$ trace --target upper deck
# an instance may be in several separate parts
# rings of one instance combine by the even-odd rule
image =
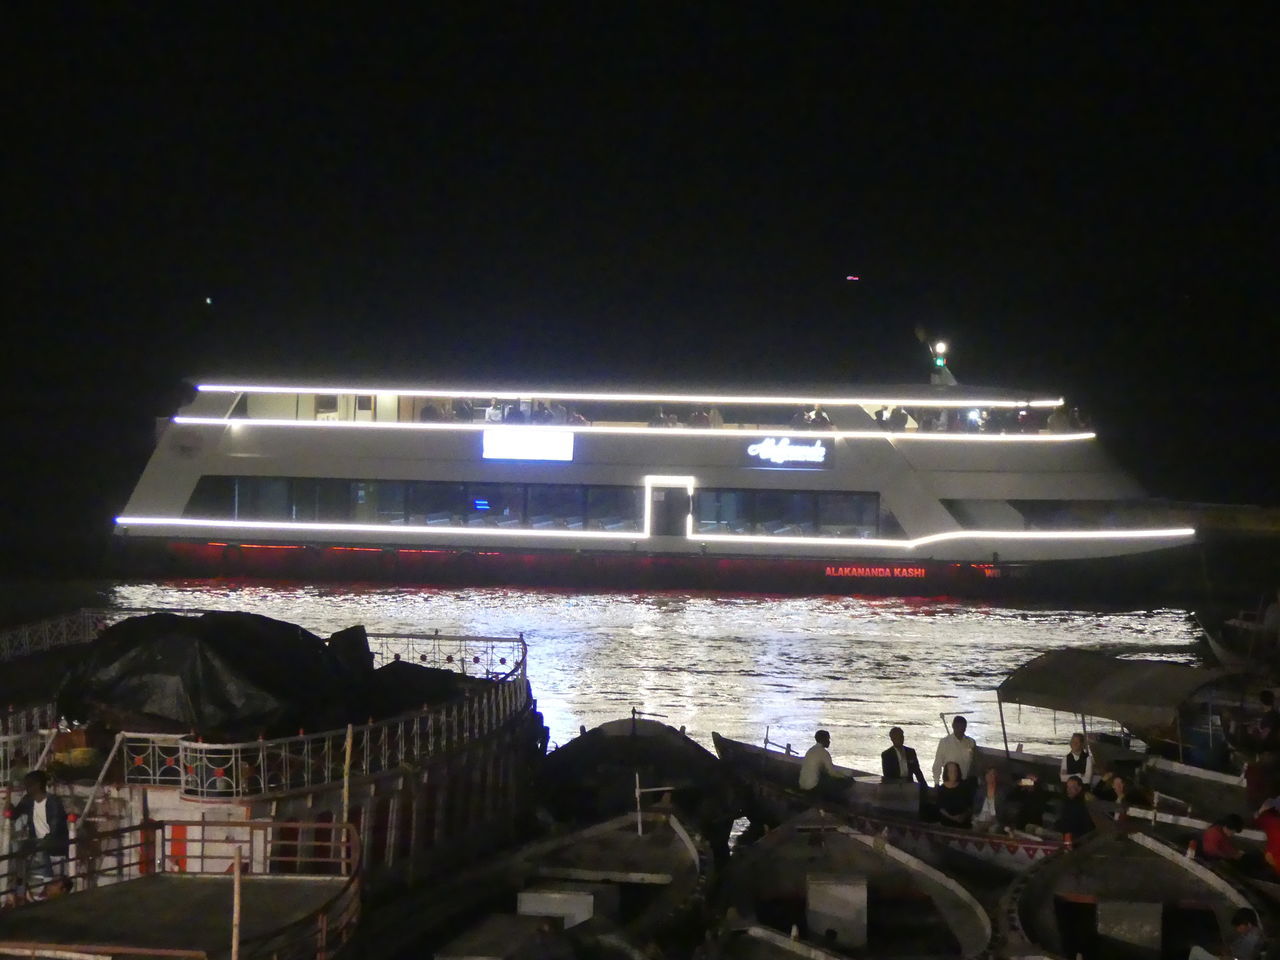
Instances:
[[[767,392],[738,388],[706,390],[608,388],[570,391],[545,387],[413,387],[349,384],[332,386],[307,384],[200,383],[195,398],[174,418],[176,423],[247,422],[277,425],[355,426],[431,430],[482,429],[499,425],[554,427],[575,432],[628,433],[677,430],[681,431],[783,434],[821,429],[848,437],[878,438],[887,435],[924,439],[993,438],[1089,439],[1094,435],[1065,410],[1063,398],[1014,391],[939,385],[892,385],[857,388],[809,386]]]

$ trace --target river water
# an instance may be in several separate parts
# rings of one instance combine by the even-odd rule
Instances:
[[[710,747],[712,731],[756,743],[765,737],[805,750],[818,726],[831,730],[836,762],[875,769],[892,725],[902,726],[927,770],[938,738],[946,732],[939,713],[966,712],[971,735],[983,745],[1003,742],[994,689],[1010,670],[1044,651],[1067,645],[1104,649],[1118,654],[1196,663],[1198,631],[1186,611],[1175,609],[1104,611],[1010,607],[942,600],[651,593],[587,593],[509,588],[438,589],[375,585],[310,585],[218,580],[189,580],[154,583],[96,584],[62,592],[67,610],[77,605],[242,610],[288,620],[323,635],[357,623],[377,632],[432,632],[512,637],[522,632],[529,646],[529,677],[554,743],[564,743],[579,730],[638,710],[663,717]],[[1012,707],[1005,711],[1010,744],[1058,751],[1074,729],[1071,717]],[[7,592],[9,612],[22,588],[12,584]]]

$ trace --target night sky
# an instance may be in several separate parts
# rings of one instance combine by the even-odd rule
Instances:
[[[427,4],[410,18],[392,7],[333,18],[314,5],[220,8],[206,18],[180,5],[125,5],[109,16],[65,4],[54,15],[6,15],[4,176],[6,363],[17,386],[5,486],[5,566],[88,565],[148,456],[154,416],[172,414],[184,376],[381,375],[391,382],[428,380],[742,382],[903,382],[928,376],[915,326],[952,341],[952,369],[961,382],[1061,392],[1088,411],[1108,448],[1156,495],[1197,501],[1274,503],[1277,420],[1277,87],[1263,5],[783,4]]]

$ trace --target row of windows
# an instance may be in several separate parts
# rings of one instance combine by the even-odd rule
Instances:
[[[644,489],[636,487],[549,484],[512,484],[296,478],[205,476],[200,479],[183,513],[193,518],[408,525],[621,531],[643,530]],[[696,491],[692,506],[694,532],[703,533],[872,537],[894,522],[881,512],[877,493],[705,489]]]

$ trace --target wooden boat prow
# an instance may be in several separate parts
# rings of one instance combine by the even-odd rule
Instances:
[[[999,936],[1004,956],[1057,958],[1094,955],[1101,947],[1120,948],[1128,955],[1185,956],[1194,943],[1209,947],[1228,938],[1231,917],[1238,908],[1247,907],[1257,910],[1266,934],[1270,916],[1258,899],[1213,870],[1161,840],[1143,833],[1111,833],[1094,836],[1035,865],[1011,885],[998,910]]]
[[[822,810],[810,810],[786,822],[750,847],[736,851],[724,879],[720,903],[726,908],[720,949],[727,958],[804,956],[816,960],[854,952],[857,956],[976,957],[988,952],[993,931],[985,909],[961,884],[879,837],[862,833]],[[784,934],[795,926],[793,938]]]

